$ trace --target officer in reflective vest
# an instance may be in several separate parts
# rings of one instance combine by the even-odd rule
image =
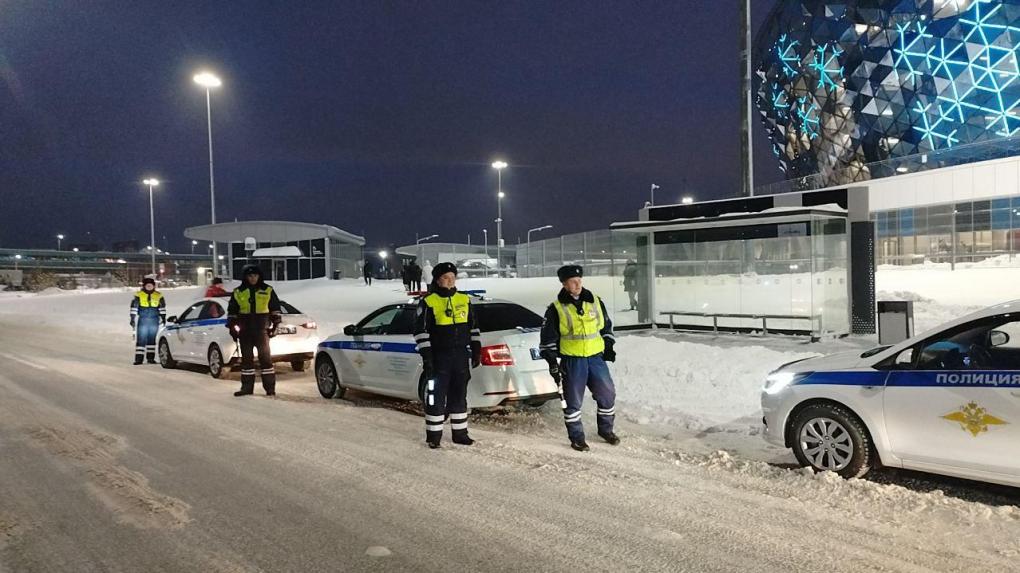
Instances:
[[[235,338],[239,341],[241,353],[241,389],[233,394],[237,396],[253,395],[256,370],[254,363],[254,350],[258,351],[260,371],[262,384],[267,396],[275,396],[276,377],[271,354],[270,338],[275,335],[276,329],[281,320],[281,304],[274,290],[262,280],[262,271],[255,265],[246,265],[242,271],[242,285],[233,291],[228,307],[228,317],[227,326]]]
[[[549,371],[560,387],[563,412],[571,447],[578,451],[589,451],[581,419],[581,409],[586,386],[590,389],[597,406],[597,424],[599,436],[612,445],[618,444],[620,440],[614,432],[615,408],[615,387],[606,363],[615,359],[613,327],[601,299],[582,286],[583,269],[576,265],[568,265],[560,268],[557,273],[563,287],[554,302],[547,309],[541,335],[540,352],[549,364]]]
[[[135,332],[135,357],[134,364],[139,365],[143,363],[143,356],[147,358],[149,364],[155,364],[156,340],[156,335],[160,325],[166,322],[166,309],[165,300],[160,292],[155,289],[156,285],[154,279],[150,277],[145,277],[142,283],[142,290],[136,292],[132,300],[130,310],[130,323]]]
[[[453,443],[468,445],[475,443],[468,435],[467,385],[470,378],[470,368],[479,367],[481,350],[480,335],[468,295],[456,291],[457,268],[451,263],[442,263],[435,266],[432,272],[433,282],[430,286],[430,293],[421,299],[418,309],[415,331],[416,347],[423,361],[425,387],[423,395],[426,426],[426,441],[429,447],[434,449],[440,446],[444,422],[448,415],[451,423]]]

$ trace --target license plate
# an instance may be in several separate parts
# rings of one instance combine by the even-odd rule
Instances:
[[[542,359],[540,352],[538,348],[531,348],[530,351],[533,360],[538,360]]]
[[[289,325],[282,325],[278,327],[278,334],[296,334],[296,327]]]

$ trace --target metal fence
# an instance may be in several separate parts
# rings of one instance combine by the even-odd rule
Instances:
[[[636,235],[628,233],[615,233],[609,230],[600,230],[533,241],[516,246],[516,264],[518,277],[532,277],[555,276],[558,268],[566,264],[579,264],[585,268],[585,274],[589,276],[620,276],[626,261],[636,259]]]

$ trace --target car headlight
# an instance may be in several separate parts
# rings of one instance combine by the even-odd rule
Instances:
[[[805,378],[811,374],[810,372],[798,372],[776,371],[769,374],[766,378],[763,390],[767,393],[772,394],[778,393],[796,382]]]

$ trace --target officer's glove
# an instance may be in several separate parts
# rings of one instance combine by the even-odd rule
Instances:
[[[607,339],[605,342],[606,346],[603,352],[603,357],[604,361],[609,362],[615,362],[616,358],[616,353],[614,349],[614,343]]]
[[[228,317],[226,325],[231,337],[236,341],[239,337],[240,327],[238,320],[234,317]]]
[[[161,326],[165,326],[166,322],[166,318],[161,316],[160,318],[160,322]]]
[[[133,329],[134,328],[136,327],[136,320],[133,316],[130,320],[130,325]]]
[[[481,364],[481,361],[480,354],[473,354],[471,360],[471,365],[472,369],[478,368]]]
[[[562,383],[562,373],[558,365],[552,362],[549,367],[549,372],[551,376],[554,380],[558,386]]]

